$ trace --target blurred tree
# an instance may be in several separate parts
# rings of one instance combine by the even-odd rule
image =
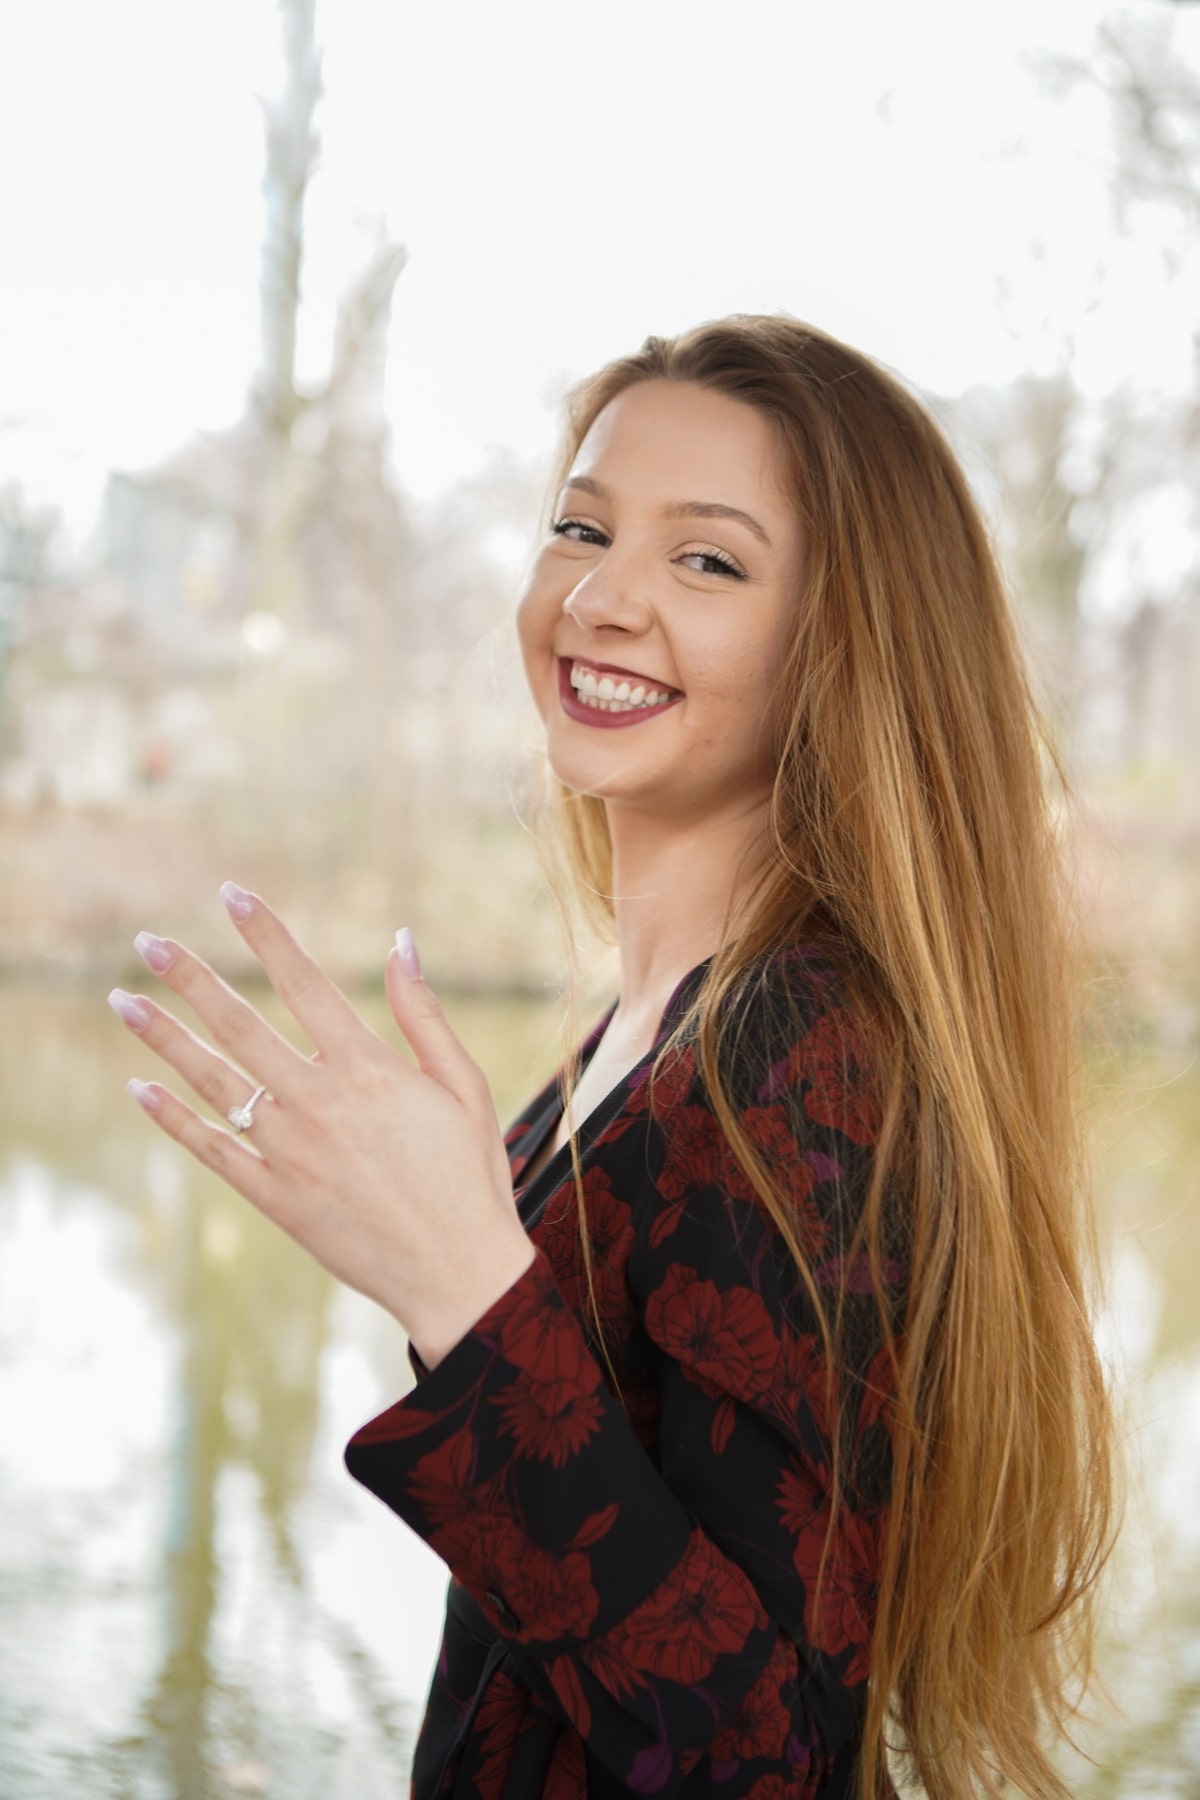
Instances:
[[[968,457],[981,457],[994,494],[983,497],[996,517],[996,532],[1035,651],[1034,662],[1063,752],[1070,752],[1079,707],[1085,701],[1086,651],[1081,595],[1088,559],[1096,548],[1093,535],[1080,528],[1081,508],[1101,491],[1108,474],[1107,458],[1084,473],[1074,455],[1076,431],[1086,405],[1066,365],[1047,376],[1027,376],[1002,388],[976,387],[940,405]]]
[[[1200,761],[1200,303],[1200,74],[1181,56],[1170,12],[1142,13],[1102,21],[1086,59],[1040,53],[1030,61],[1048,94],[1060,100],[1079,87],[1098,93],[1106,101],[1111,131],[1110,191],[1116,231],[1160,259],[1165,281],[1184,294],[1191,325],[1191,375],[1174,392],[1138,396],[1125,381],[1105,399],[1091,425],[1093,477],[1076,523],[1086,520],[1089,557],[1105,552],[1123,591],[1106,595],[1109,635],[1107,658],[1123,697],[1123,760],[1174,758],[1194,768]],[[1153,326],[1130,321],[1134,334]]]
[[[0,487],[0,731],[5,723],[6,676],[9,657],[21,633],[25,609],[32,595],[51,580],[55,568],[61,517],[55,508],[33,505],[17,483],[9,482]]]

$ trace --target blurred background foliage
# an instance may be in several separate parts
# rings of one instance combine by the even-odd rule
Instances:
[[[536,988],[559,972],[557,935],[520,816],[537,740],[510,633],[517,550],[532,544],[545,467],[503,449],[436,502],[411,503],[391,472],[384,384],[393,296],[407,257],[381,226],[362,266],[347,273],[325,380],[301,386],[296,371],[308,187],[318,162],[322,76],[312,0],[282,6],[284,80],[266,107],[260,354],[242,417],[227,430],[196,437],[155,467],[111,474],[97,531],[83,549],[64,555],[52,508],[29,503],[16,483],[0,491],[0,964],[10,976],[92,974],[126,962],[130,928],[147,920],[208,950],[217,926],[211,891],[228,872],[268,893],[344,979],[376,978],[392,919],[407,919],[435,971],[465,986]],[[1200,955],[1200,534],[1200,372],[1189,390],[1164,393],[1122,378],[1102,395],[1075,380],[1073,320],[1047,309],[1056,367],[1003,386],[927,395],[967,463],[1005,555],[1039,687],[1078,790],[1078,851],[1091,942],[1127,1028],[1189,1041],[1197,1035]],[[1101,24],[1091,58],[1031,57],[1030,78],[1055,95],[1087,85],[1108,110],[1113,242],[1137,228],[1140,256],[1158,255],[1162,282],[1200,290],[1200,84],[1160,30]]]
[[[301,389],[295,371],[304,264],[306,192],[318,160],[321,57],[314,38],[314,0],[283,5],[284,83],[265,109],[264,229],[260,287],[261,353],[243,415],[229,430],[195,438],[155,468],[111,474],[96,535],[83,557],[57,555],[54,512],[26,504],[17,485],[0,492],[0,856],[7,874],[0,897],[0,970],[13,976],[90,974],[127,963],[131,908],[200,948],[213,947],[213,886],[227,868],[270,896],[343,979],[377,978],[399,905],[432,963],[461,983],[520,988],[543,977],[549,964],[529,920],[544,913],[504,772],[515,765],[524,703],[497,641],[512,611],[512,572],[488,547],[530,537],[540,497],[538,472],[499,450],[486,468],[416,517],[390,471],[383,388],[393,293],[407,254],[380,226],[370,258],[346,279],[326,381]]]

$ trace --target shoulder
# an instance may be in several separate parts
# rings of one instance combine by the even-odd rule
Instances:
[[[712,1004],[716,1052],[722,1085],[736,1110],[788,1103],[799,1108],[811,1123],[836,1128],[857,1145],[868,1145],[877,1137],[881,1115],[877,1028],[853,956],[838,939],[780,945],[753,958]],[[695,1062],[701,1019],[694,1016],[686,1044]]]
[[[643,1163],[653,1181],[633,1222],[638,1237],[637,1272],[649,1290],[664,1280],[668,1261],[711,1271],[719,1287],[733,1269],[758,1294],[770,1291],[800,1331],[814,1330],[813,1292],[841,1293],[840,1313],[855,1367],[870,1360],[879,1339],[875,1279],[859,1233],[873,1208],[883,1113],[870,1007],[849,957],[825,943],[784,945],[756,958],[725,988],[710,995],[708,1019],[692,1017],[687,1033],[671,1048],[650,1103]],[[892,1187],[885,1168],[880,1267],[890,1293],[903,1274],[892,1226]]]
[[[850,1228],[869,1185],[883,1118],[877,1060],[871,1049],[872,1031],[849,960],[827,943],[785,945],[760,956],[708,996],[699,991],[677,1038],[666,1045],[649,1078],[630,1097],[628,1111],[643,1114],[649,1136],[639,1153],[653,1174],[657,1200],[699,1206],[702,1196],[759,1210],[763,1195],[751,1165],[811,1218],[813,1243],[828,1234],[816,1217]]]

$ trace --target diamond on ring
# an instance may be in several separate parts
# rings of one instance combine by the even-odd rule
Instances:
[[[244,1105],[231,1107],[225,1116],[238,1135],[248,1129],[253,1121],[253,1109],[266,1090],[260,1085]]]

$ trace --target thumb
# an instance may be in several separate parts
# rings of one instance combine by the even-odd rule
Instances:
[[[420,1070],[464,1102],[477,1102],[484,1078],[478,1066],[468,1054],[451,1027],[438,998],[421,975],[418,955],[410,930],[406,926],[396,933],[396,945],[387,958],[385,976],[388,999],[395,1022],[412,1050]]]

